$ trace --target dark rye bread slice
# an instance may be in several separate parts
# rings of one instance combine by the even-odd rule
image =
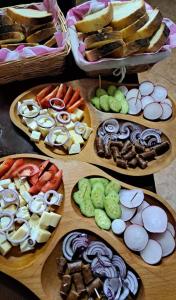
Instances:
[[[27,37],[26,40],[29,43],[41,43],[47,40],[53,36],[53,35],[56,31],[56,28],[54,27],[50,28],[48,28],[40,30]]]
[[[133,23],[128,26],[122,30],[120,31],[122,35],[122,38],[125,38],[132,35],[136,33],[136,31],[140,29],[142,27],[147,23],[149,19],[149,16],[146,12],[145,14]]]
[[[22,42],[25,38],[24,34],[20,32],[8,32],[10,33],[6,33],[0,34],[0,45],[5,44],[18,43]]]
[[[6,25],[0,26],[0,34],[11,32],[24,32],[25,30],[21,25],[17,24],[13,24],[11,25]]]
[[[110,57],[112,53],[116,50],[117,51],[119,51],[119,53],[123,53],[123,48],[124,44],[123,40],[119,40],[112,43],[107,44],[101,47],[90,50],[85,51],[85,55],[88,61],[92,61],[90,62],[96,61],[102,58],[106,57]]]
[[[11,50],[15,50],[18,46],[24,45],[26,47],[31,47],[39,45],[36,43],[26,43],[20,42],[22,43],[8,44],[3,44],[2,43],[1,48],[6,48]]]
[[[84,41],[86,50],[87,49],[91,49],[101,47],[104,45],[114,42],[117,40],[122,39],[122,37],[121,33],[117,31],[112,31],[114,32],[105,33],[107,32],[102,33],[102,32],[94,34],[90,36],[88,36]]]

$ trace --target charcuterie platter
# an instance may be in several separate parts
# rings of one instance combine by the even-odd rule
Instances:
[[[149,82],[145,82],[140,85],[136,85],[114,86],[111,82],[86,79],[64,83],[59,86],[57,84],[37,86],[25,92],[17,97],[12,104],[10,110],[10,117],[13,123],[23,131],[35,144],[44,154],[54,158],[75,159],[106,167],[114,170],[120,173],[132,176],[141,176],[151,174],[156,172],[167,166],[176,157],[176,142],[174,136],[176,109],[175,103],[171,96],[167,95],[167,90],[163,87],[155,85]],[[25,110],[29,111],[28,106],[33,105],[34,111],[34,117],[26,118]],[[49,94],[51,98],[50,99],[44,94],[47,89],[51,89]],[[67,103],[70,89],[72,89],[71,99]],[[45,106],[47,103],[51,103],[49,107]],[[48,127],[45,127],[46,122]]]
[[[25,285],[41,299],[62,299],[62,295],[67,296],[68,293],[76,297],[81,288],[77,279],[81,275],[80,268],[91,268],[93,285],[84,284],[82,299],[87,299],[87,293],[96,299],[92,290],[100,295],[107,292],[110,282],[104,278],[106,272],[117,272],[117,268],[124,266],[121,271],[126,270],[127,274],[123,276],[121,280],[122,284],[118,291],[120,293],[127,292],[137,299],[173,299],[173,295],[176,293],[174,281],[175,275],[176,261],[173,243],[175,231],[176,214],[164,199],[146,190],[138,190],[134,187],[118,181],[96,167],[83,162],[73,161],[66,161],[33,154],[19,154],[0,159],[0,166],[1,176],[0,183],[2,196],[6,188],[2,178],[9,176],[12,182],[14,171],[13,165],[8,169],[6,162],[12,159],[15,164],[20,158],[24,160],[22,165],[15,176],[30,179],[29,191],[35,195],[34,183],[31,184],[31,172],[34,173],[34,164],[38,166],[47,161],[49,165],[41,172],[48,172],[53,165],[63,172],[62,180],[59,181],[60,187],[59,192],[64,195],[60,208],[54,212],[61,215],[61,219],[47,241],[41,246],[23,253],[10,252],[0,258],[0,271],[11,276]],[[129,224],[132,220],[121,215],[121,219],[127,220],[124,238],[116,232],[118,227],[111,224],[109,228],[103,228],[105,219],[96,217],[98,200],[93,194],[93,190],[97,189],[96,196],[100,191],[103,184],[107,198],[109,192],[116,191],[120,198],[121,210],[123,205],[128,211],[133,208],[141,206],[141,192],[149,206],[142,209],[143,229],[150,238],[148,242],[155,239],[156,246],[162,249],[162,255],[155,247],[155,256],[151,250],[153,246],[149,245],[151,249],[144,248],[145,238],[136,246],[146,249],[139,252],[139,248],[134,251],[127,236],[130,228],[134,228],[134,222]],[[95,212],[95,217],[86,218],[83,208],[75,195],[80,195],[82,190],[89,189],[87,184],[91,184],[91,197]],[[106,270],[97,267],[95,271],[105,274],[98,276],[91,265],[97,263],[97,242],[100,247],[101,258],[106,256]],[[162,226],[167,226],[167,248],[161,241],[161,232],[166,229]],[[45,182],[41,184],[42,173],[37,182],[38,192],[46,189]],[[155,219],[162,214],[162,222],[152,222],[148,213],[148,208]],[[62,289],[65,281],[73,280],[73,288]],[[135,192],[135,196],[130,201],[130,208],[127,194]],[[57,188],[52,183],[57,181],[50,179],[49,188]],[[8,203],[12,195],[8,194],[3,200]],[[106,215],[112,214],[105,205]],[[94,281],[97,277],[101,279],[98,284]],[[76,270],[76,276],[72,275],[72,269]],[[80,243],[84,246],[80,251]],[[47,200],[52,204],[52,198]],[[154,209],[160,211],[159,215]],[[88,280],[87,275],[83,281]],[[17,188],[19,195],[21,190]],[[86,264],[86,256],[89,262]],[[32,206],[28,205],[29,211]],[[117,293],[113,288],[112,292]],[[116,217],[111,216],[111,220]],[[83,259],[84,263],[79,261]],[[79,255],[79,259],[75,255]],[[92,256],[94,260],[90,260]],[[119,259],[121,262],[119,267]]]

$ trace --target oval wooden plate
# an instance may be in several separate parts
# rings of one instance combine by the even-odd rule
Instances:
[[[98,86],[98,81],[90,79],[83,79],[70,82],[67,83],[71,85],[75,88],[80,86],[81,94],[87,102],[85,110],[85,121],[93,128],[93,132],[79,154],[71,155],[64,155],[64,158],[68,160],[73,159],[82,161],[87,162],[109,168],[120,173],[132,176],[142,176],[152,174],[157,172],[166,167],[176,156],[176,143],[175,134],[176,126],[175,122],[176,114],[176,105],[172,99],[173,107],[173,114],[172,118],[167,121],[157,122],[153,122],[145,120],[142,115],[138,116],[127,115],[116,113],[105,113],[97,110],[90,102],[91,96],[94,95],[95,91]],[[94,144],[97,129],[102,122],[110,118],[115,118],[126,121],[131,121],[144,126],[148,128],[153,128],[160,129],[165,137],[169,140],[170,144],[170,149],[164,154],[160,156],[155,160],[149,163],[148,167],[143,170],[138,167],[135,169],[130,168],[126,169],[118,168],[112,160],[103,159],[98,156],[95,149]],[[26,125],[21,122],[21,119],[17,113],[17,102],[26,99],[35,98],[36,94],[44,87],[48,84],[44,84],[33,88],[25,92],[17,97],[12,104],[10,110],[10,117],[13,123],[19,128],[26,134],[30,137],[30,132]],[[48,146],[42,140],[35,144],[40,150],[40,151],[49,156],[55,158],[60,158],[64,153],[56,148],[52,148]],[[106,81],[102,81],[102,87],[106,87],[111,83]],[[136,85],[127,85],[130,88],[138,86]]]
[[[127,249],[121,238],[116,237],[111,231],[100,230],[95,223],[93,218],[85,218],[79,213],[77,208],[73,203],[71,198],[73,190],[79,179],[84,177],[99,176],[112,180],[113,178],[104,172],[94,166],[83,162],[58,160],[50,159],[51,162],[55,163],[58,167],[63,169],[63,181],[65,193],[64,206],[62,218],[60,223],[55,230],[47,243],[40,250],[33,253],[27,253],[19,257],[15,257],[11,256],[8,258],[0,256],[0,270],[10,276],[21,282],[37,295],[41,300],[54,300],[62,299],[58,295],[59,290],[57,273],[56,268],[56,258],[59,254],[59,248],[60,242],[64,235],[71,231],[80,229],[84,230],[88,230],[105,240],[110,246],[122,256],[125,260],[139,275],[142,281],[141,289],[137,299],[148,300],[173,300],[176,296],[176,287],[175,283],[176,265],[176,251],[171,256],[164,258],[161,264],[156,266],[151,266],[144,263],[141,258]],[[146,200],[165,208],[167,211],[169,218],[174,226],[176,222],[176,213],[168,204],[165,200],[151,192],[144,190]],[[18,154],[9,157],[15,158],[24,157],[24,158],[44,160],[48,159],[47,157],[33,154]],[[133,189],[135,188],[120,181],[121,186],[128,189]],[[1,163],[7,157],[0,159]]]

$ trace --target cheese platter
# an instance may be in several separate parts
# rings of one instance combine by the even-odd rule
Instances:
[[[35,163],[39,165],[43,162],[49,161],[50,165],[54,165],[63,171],[63,181],[60,192],[64,190],[64,199],[59,212],[62,216],[60,222],[55,228],[47,242],[39,248],[27,251],[18,255],[12,252],[5,256],[0,255],[0,271],[14,278],[26,286],[42,300],[49,299],[62,299],[62,280],[70,278],[69,271],[66,271],[63,276],[58,275],[58,266],[60,259],[66,257],[68,268],[75,262],[68,260],[74,248],[70,248],[70,238],[76,232],[78,239],[74,241],[75,248],[80,246],[80,239],[84,238],[85,246],[88,243],[90,249],[87,249],[87,259],[90,259],[92,251],[96,263],[96,247],[100,247],[99,251],[108,251],[120,259],[121,263],[125,262],[126,269],[132,273],[133,279],[131,285],[126,285],[126,292],[130,293],[134,292],[133,298],[138,299],[151,299],[152,296],[156,299],[173,299],[173,296],[176,292],[174,283],[175,265],[175,245],[169,249],[162,243],[161,238],[157,240],[156,234],[160,236],[166,224],[169,237],[175,234],[176,213],[165,200],[151,192],[146,190],[142,190],[146,202],[150,205],[145,208],[143,206],[142,215],[145,229],[155,242],[158,247],[167,252],[162,252],[162,260],[157,260],[160,255],[157,249],[154,256],[151,257],[151,250],[154,247],[149,244],[150,251],[143,246],[147,250],[144,252],[135,252],[131,249],[127,236],[124,243],[122,235],[115,231],[113,226],[107,230],[98,227],[101,217],[96,225],[93,217],[86,218],[81,212],[74,200],[74,193],[79,191],[87,190],[87,181],[93,184],[93,189],[100,187],[100,181],[106,182],[106,195],[107,190],[111,192],[120,187],[120,203],[127,208],[129,199],[130,198],[125,196],[125,203],[123,193],[130,193],[136,190],[136,188],[119,181],[92,165],[78,161],[69,161],[50,158],[44,156],[32,154],[22,154],[1,158],[0,161],[0,167],[4,166],[4,162],[10,159],[16,161],[22,159],[29,164]],[[168,217],[165,225],[159,224],[158,230],[158,222],[153,222],[151,230],[151,217],[146,222],[146,213],[148,209],[153,210],[154,208],[161,211]],[[75,297],[79,290],[76,284],[76,279],[73,278],[73,289],[68,289]],[[135,220],[131,218],[125,231],[127,235],[132,225],[133,228]],[[97,287],[97,291],[102,297],[102,289],[93,285],[93,292]],[[134,204],[139,207],[141,203],[138,196]],[[122,293],[124,288],[124,281],[128,282],[128,276],[122,280]],[[166,238],[169,246],[172,238]],[[101,281],[105,284],[105,278],[100,276]],[[83,293],[82,299],[87,299],[87,295]],[[81,266],[85,269],[85,259]],[[157,213],[155,212],[155,220],[157,220]],[[106,294],[106,284],[103,289]],[[115,267],[110,266],[116,273]],[[86,284],[86,291],[90,291]],[[75,267],[80,268],[80,263]],[[80,274],[78,269],[75,274]],[[26,173],[27,179],[30,174]],[[19,178],[22,174],[18,172]],[[7,167],[6,172],[10,173]],[[96,201],[93,200],[94,206]],[[95,295],[91,296],[95,299]],[[97,275],[92,275],[98,278]]]

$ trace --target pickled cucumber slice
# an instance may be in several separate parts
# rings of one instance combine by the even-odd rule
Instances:
[[[92,178],[88,179],[90,180],[90,183],[92,187],[92,189],[95,183],[100,182],[104,185],[105,188],[109,182],[109,180],[105,178],[103,178],[99,177],[101,178],[94,177],[96,178]]]
[[[106,214],[104,210],[100,209],[95,209],[95,221],[96,223],[101,229],[108,230],[111,228],[111,221],[107,215]]]
[[[91,198],[93,205],[95,208],[99,208],[103,209],[104,207],[104,185],[100,182],[96,182],[98,183],[95,183],[91,193]]]
[[[110,111],[109,100],[109,96],[108,95],[104,95],[100,97],[100,109],[102,109],[104,111],[109,112]]]
[[[119,182],[117,181],[113,180],[109,182],[105,189],[105,195],[108,195],[111,191],[115,191],[117,193],[120,191],[121,187]]]
[[[104,95],[107,95],[107,93],[105,89],[99,88],[96,90],[96,95],[98,98]]]
[[[114,112],[119,112],[121,109],[121,102],[119,101],[115,98],[111,96],[109,96],[109,105],[110,109]]]
[[[121,102],[121,108],[120,113],[125,114],[127,114],[129,109],[129,106],[127,101],[125,100]]]
[[[126,101],[124,94],[118,89],[117,89],[114,95],[115,99],[120,102],[124,101],[125,99]]]
[[[89,192],[90,194],[91,190],[91,186],[89,180],[90,179],[84,178],[83,178],[79,180],[78,183],[78,187],[81,192],[82,190],[83,195],[85,192]]]
[[[95,214],[95,210],[91,200],[90,195],[89,193],[86,193],[83,200],[80,204],[80,210],[83,215],[87,217],[93,217]]]
[[[112,85],[110,85],[107,90],[107,91],[110,96],[114,96],[114,95],[116,91],[116,86]]]
[[[114,220],[115,219],[117,219],[121,217],[121,209],[119,204],[118,203],[119,200],[118,195],[115,191],[112,191],[112,192],[108,194],[105,198],[104,202],[104,206],[106,213],[108,216],[110,218]]]
[[[97,97],[95,97],[91,99],[91,103],[99,110],[100,110],[100,99]]]
[[[76,203],[76,204],[80,205],[83,200],[83,195],[82,191],[77,191],[73,193],[73,198]]]

